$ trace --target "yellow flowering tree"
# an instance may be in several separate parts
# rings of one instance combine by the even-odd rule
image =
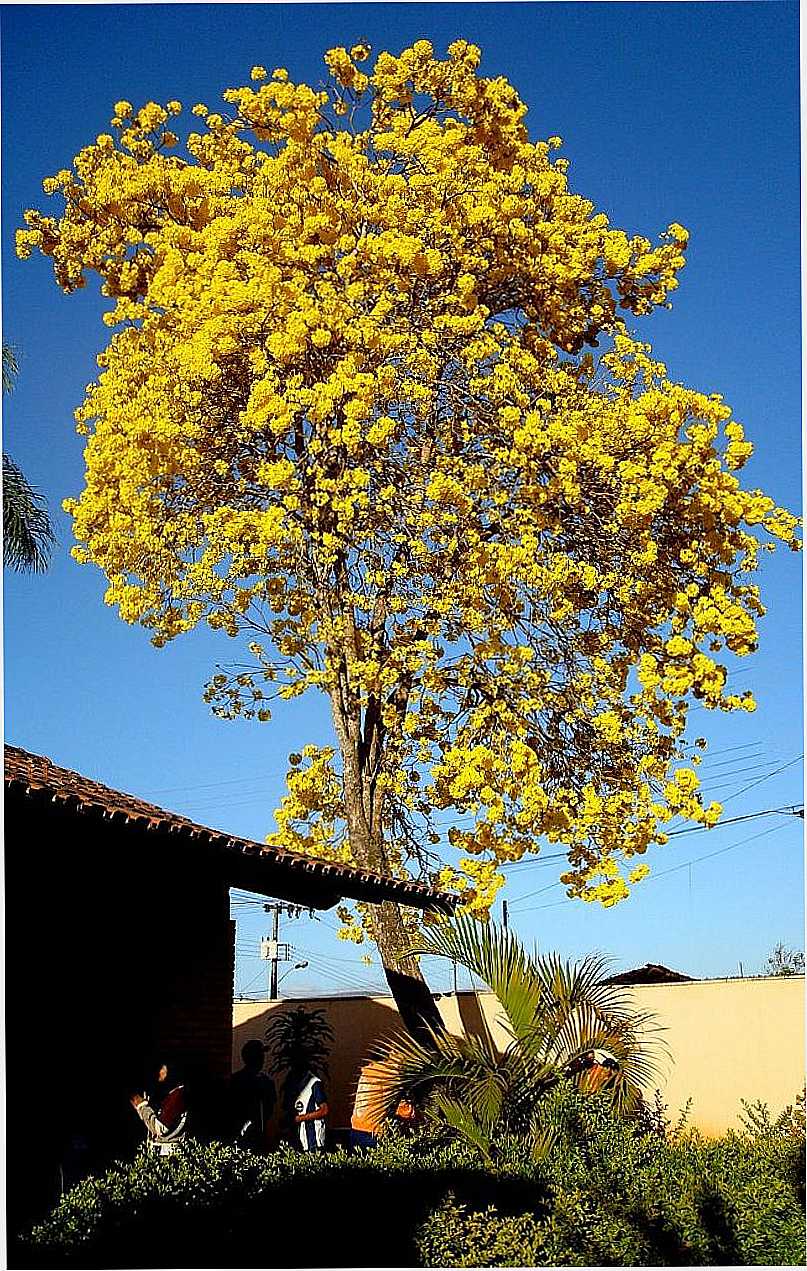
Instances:
[[[672,223],[657,243],[625,233],[569,185],[559,139],[529,141],[523,103],[506,79],[479,76],[480,50],[458,40],[442,60],[423,39],[397,56],[359,46],[329,50],[322,87],[291,83],[286,71],[253,67],[250,84],[224,92],[225,111],[193,106],[197,130],[178,137],[180,103],[116,104],[111,127],[43,186],[63,201],[58,216],[27,212],[17,251],[50,256],[58,285],[70,292],[98,273],[114,331],[76,420],[87,440],[85,490],[67,505],[74,518],[77,560],[96,563],[108,577],[107,601],[161,644],[201,623],[246,639],[251,661],[213,676],[207,695],[218,713],[270,718],[270,701],[317,689],[330,697],[336,742],[295,755],[272,843],[394,874],[413,868],[439,885],[459,889],[468,910],[485,914],[502,880],[499,867],[550,841],[568,849],[568,893],[612,905],[647,869],[639,860],[673,815],[711,825],[721,809],[701,804],[696,767],[681,761],[688,705],[753,710],[752,698],[728,693],[719,653],[751,654],[763,605],[752,579],[759,553],[777,538],[794,545],[794,518],[735,476],[752,450],[723,400],[677,384],[624,324],[666,304],[684,264],[687,231]],[[403,955],[411,940],[394,905],[343,915],[347,935],[375,938],[390,976],[416,971]],[[434,854],[444,815],[454,818],[449,863]]]

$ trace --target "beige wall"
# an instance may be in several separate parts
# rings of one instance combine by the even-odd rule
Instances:
[[[692,1102],[689,1123],[712,1135],[737,1125],[741,1099],[765,1101],[775,1114],[793,1100],[804,1084],[804,981],[803,977],[698,981],[678,984],[638,986],[631,990],[638,1009],[654,1013],[664,1030],[662,1037],[669,1052],[657,1082],[673,1119],[691,1096]],[[323,1008],[336,1035],[328,1083],[332,1127],[349,1125],[352,1095],[361,1062],[373,1041],[401,1026],[392,998],[308,998],[304,1004]],[[472,1032],[481,1008],[498,1041],[506,1036],[495,1021],[501,1010],[492,994],[443,995],[437,1002],[448,1030],[457,1033],[461,1016]],[[234,1002],[233,1067],[240,1066],[240,1049],[247,1039],[263,1036],[271,1012],[290,1004]]]

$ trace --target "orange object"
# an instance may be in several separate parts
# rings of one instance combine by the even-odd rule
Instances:
[[[351,1127],[356,1130],[377,1135],[381,1128],[381,1117],[378,1109],[381,1101],[379,1088],[386,1072],[385,1066],[378,1062],[371,1062],[362,1067],[357,1085],[353,1112],[351,1119]],[[417,1115],[414,1105],[403,1099],[396,1109],[396,1116],[405,1121],[413,1121]]]

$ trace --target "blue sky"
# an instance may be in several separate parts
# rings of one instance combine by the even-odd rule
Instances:
[[[286,66],[292,79],[318,80],[325,48],[363,38],[395,52],[418,37],[432,39],[438,51],[460,36],[482,45],[484,73],[509,77],[528,104],[531,135],[563,137],[573,187],[599,204],[618,226],[653,237],[676,219],[692,231],[689,259],[673,308],[639,327],[677,378],[706,391],[722,391],[758,448],[744,476],[794,510],[800,506],[800,332],[799,279],[798,6],[774,3],[2,6],[3,334],[20,352],[20,382],[4,409],[4,444],[49,499],[61,542],[51,570],[45,577],[5,577],[5,727],[7,740],[213,826],[262,839],[281,793],[287,752],[330,736],[326,705],[313,698],[287,704],[270,725],[216,722],[201,700],[202,685],[215,662],[233,658],[232,642],[198,632],[158,651],[102,604],[104,582],[98,571],[71,562],[70,529],[59,503],[82,486],[82,447],[71,421],[106,335],[96,288],[66,298],[55,289],[47,261],[16,261],[12,238],[26,206],[47,204],[39,184],[106,126],[116,99],[215,103],[224,87],[245,83],[253,63]],[[570,955],[599,948],[623,967],[655,960],[701,976],[757,971],[776,940],[802,947],[802,821],[779,815],[674,838],[649,861],[654,872],[628,902],[606,912],[565,899],[550,862],[513,869],[506,891],[514,927],[525,939]],[[768,610],[759,653],[735,674],[736,687],[756,690],[757,714],[727,717],[696,710],[692,729],[712,742],[703,770],[706,793],[726,802],[726,818],[801,802],[801,749],[800,560],[784,551],[764,561],[760,580]],[[285,932],[311,964],[285,981],[290,991],[340,991],[381,982],[378,966],[365,971],[351,947],[335,941],[333,914],[316,923],[300,919]],[[239,987],[253,993],[265,985],[264,966],[254,956],[266,923],[260,905],[238,904]]]

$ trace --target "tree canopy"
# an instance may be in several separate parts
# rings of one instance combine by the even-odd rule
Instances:
[[[760,552],[778,539],[795,547],[795,518],[736,476],[753,449],[721,396],[678,384],[626,324],[668,304],[685,261],[687,230],[673,222],[656,242],[624,231],[570,186],[559,139],[529,140],[523,102],[507,80],[479,75],[480,50],[460,39],[440,59],[425,39],[395,56],[360,45],[328,51],[323,85],[293,84],[285,69],[252,68],[250,83],[224,92],[226,111],[193,105],[197,130],[178,136],[179,102],[115,105],[110,132],[101,134],[43,186],[62,201],[57,216],[28,211],[17,252],[50,256],[58,285],[71,292],[99,274],[114,331],[76,420],[87,441],[85,490],[71,501],[79,560],[100,566],[108,578],[107,602],[162,644],[202,623],[248,640],[249,661],[213,676],[207,694],[217,712],[270,719],[271,700],[321,690],[331,699],[336,744],[293,755],[287,791],[271,842],[396,873],[414,867],[484,914],[503,879],[499,868],[550,842],[565,845],[569,894],[612,905],[647,871],[641,858],[673,816],[713,825],[721,807],[701,803],[696,762],[684,759],[688,707],[694,697],[710,709],[753,710],[753,697],[728,691],[721,653],[752,654],[763,606],[753,578]],[[449,861],[435,853],[445,816],[454,820]]]

